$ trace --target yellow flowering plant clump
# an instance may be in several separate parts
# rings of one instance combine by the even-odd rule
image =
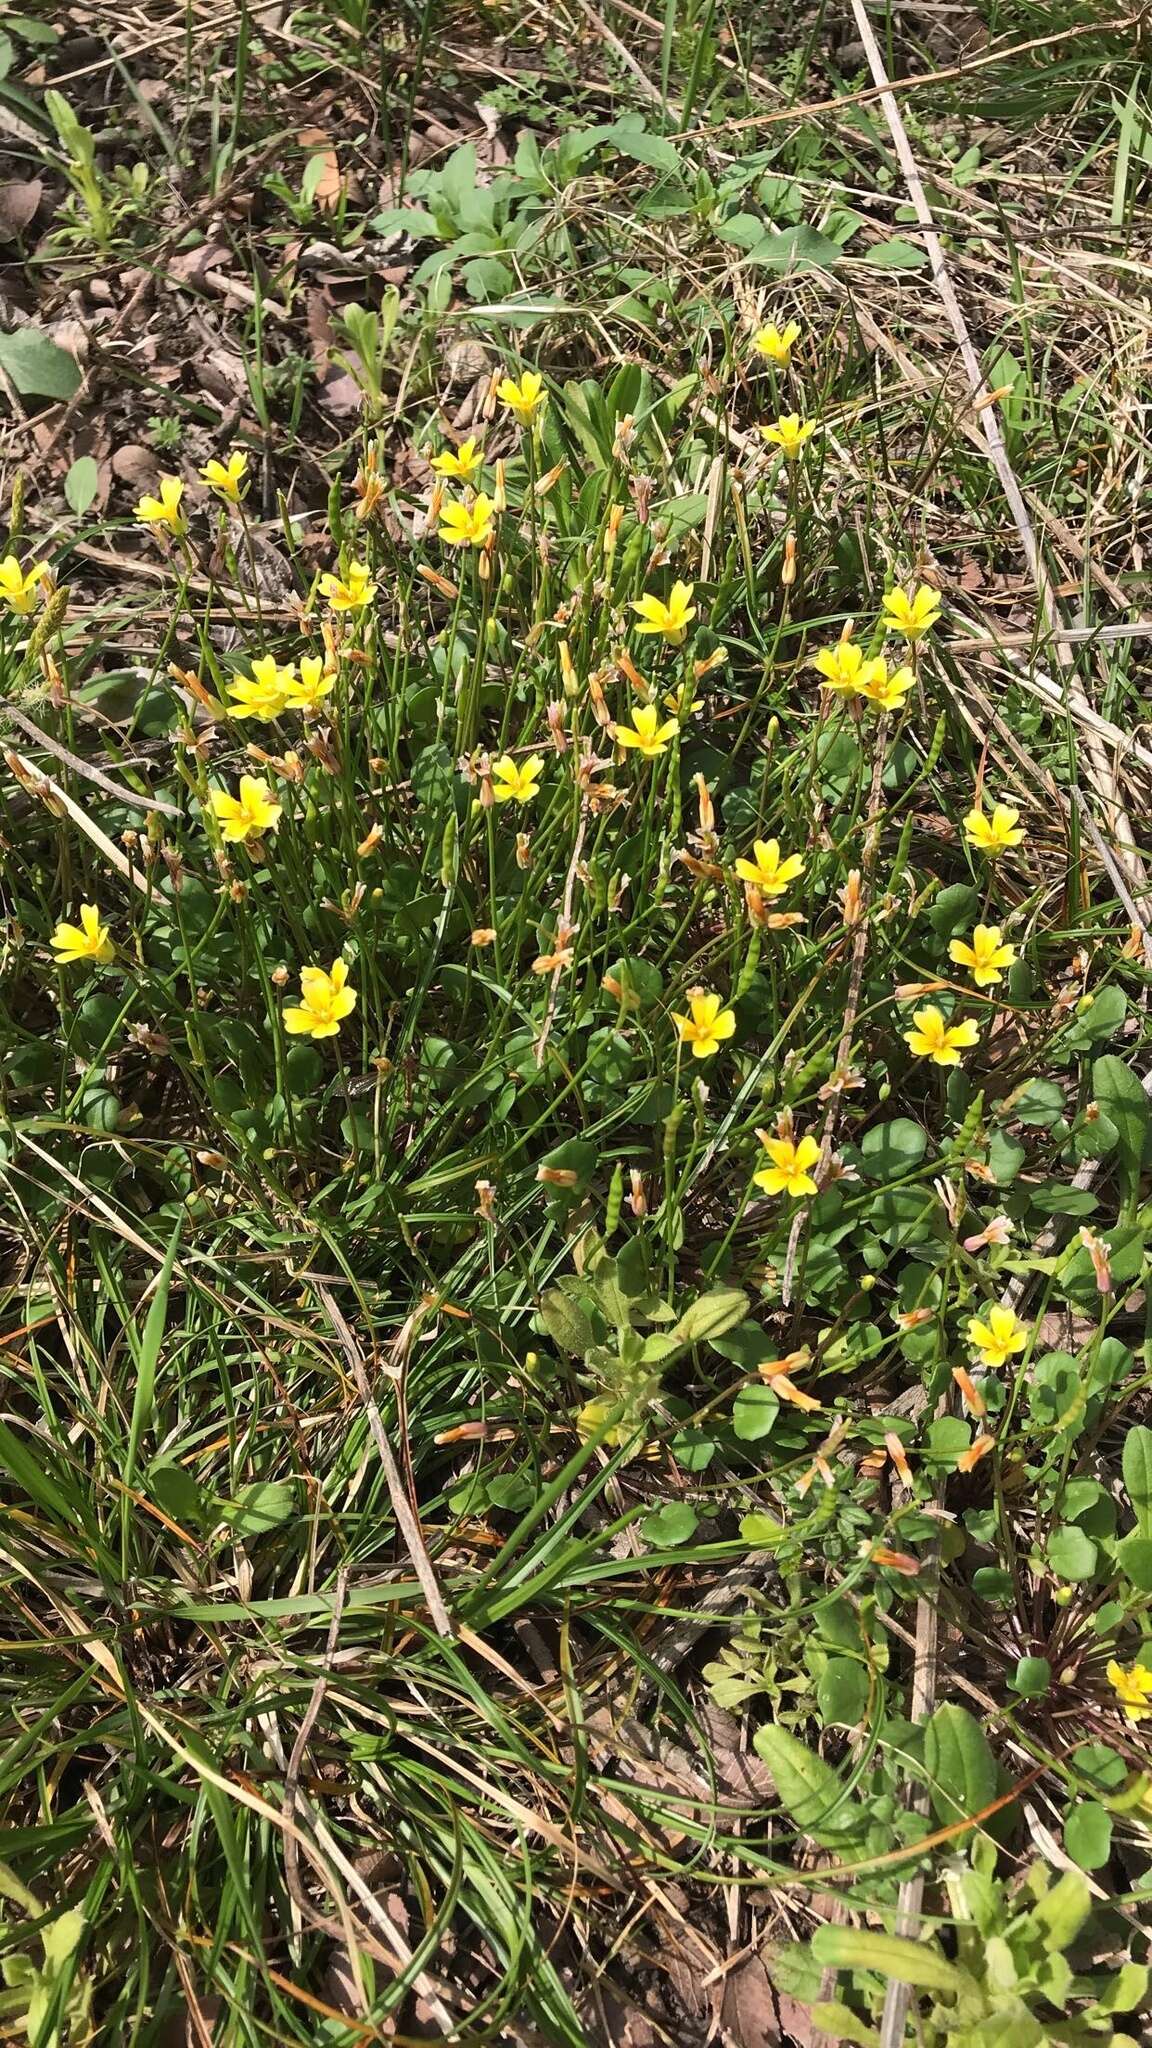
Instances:
[[[271,790],[266,782],[248,775],[241,775],[236,796],[224,790],[213,790],[210,794],[210,806],[221,830],[221,836],[227,843],[242,843],[278,828],[283,807],[273,800]]]
[[[992,858],[1022,843],[1026,834],[1019,825],[1019,810],[1002,802],[994,804],[991,813],[986,813],[978,802],[963,819],[964,832],[970,846]]]
[[[244,450],[231,450],[225,462],[212,458],[200,471],[201,480],[222,499],[232,506],[239,506],[244,494],[244,483],[248,469],[248,456]]]
[[[646,594],[630,603],[640,622],[636,628],[637,634],[659,636],[671,647],[683,645],[691,621],[697,616],[697,607],[692,603],[693,585],[677,579],[673,584],[666,601],[654,594]]]
[[[815,433],[817,422],[810,420],[805,420],[795,413],[780,416],[775,422],[761,425],[759,430],[766,443],[778,449],[787,462],[796,461]]]
[[[1012,944],[1003,942],[1001,927],[978,924],[974,929],[970,941],[952,940],[949,947],[950,957],[955,963],[967,967],[977,987],[991,987],[1003,980],[1005,971],[1016,961],[1016,949]]]
[[[439,538],[444,544],[454,547],[484,547],[494,535],[495,502],[484,493],[479,493],[470,502],[450,501],[443,503],[440,514]]]
[[[335,1036],[343,1022],[355,1008],[358,993],[348,985],[348,967],[342,959],[336,959],[329,972],[312,964],[300,970],[301,1000],[299,1004],[286,1006],[283,1013],[285,1027],[290,1034],[319,1040]]]
[[[722,1044],[734,1035],[736,1028],[735,1012],[724,1005],[723,999],[719,994],[698,987],[688,990],[688,1013],[671,1012],[681,1043],[688,1046],[695,1059],[711,1058],[719,1051]]]
[[[759,890],[762,895],[772,898],[783,894],[790,884],[805,872],[804,858],[796,853],[781,857],[779,842],[773,839],[768,841],[754,841],[752,860],[742,857],[735,861],[735,873],[740,879]]]
[[[788,368],[793,350],[801,334],[800,323],[791,319],[782,328],[773,323],[768,323],[757,329],[753,336],[753,347],[760,356],[781,368]]]
[[[526,369],[518,381],[506,376],[496,385],[496,396],[502,405],[515,416],[522,426],[530,425],[544,407],[547,399],[542,376],[536,372]]]
[[[612,724],[612,733],[617,745],[627,750],[637,751],[644,759],[655,759],[665,752],[670,742],[679,732],[679,721],[674,716],[661,721],[659,710],[654,704],[637,706],[632,715],[632,724],[628,725],[618,721]]]
[[[15,614],[26,616],[35,610],[43,584],[51,573],[46,562],[34,563],[27,571],[23,570],[17,558],[11,553],[0,560],[0,603]]]
[[[955,1025],[949,1025],[937,1005],[927,1004],[913,1014],[913,1028],[903,1034],[905,1041],[913,1053],[941,1067],[959,1066],[962,1052],[979,1044],[979,1030],[973,1019],[966,1019]]]
[[[165,528],[174,535],[181,535],[187,532],[187,521],[181,509],[185,488],[183,481],[171,475],[163,475],[159,480],[157,495],[145,494],[136,505],[136,517],[142,524],[158,528]]]
[[[64,921],[57,923],[50,942],[60,966],[87,962],[105,966],[115,957],[115,947],[108,927],[102,920],[97,906],[85,902],[79,908],[79,925]]]
[[[983,1317],[969,1318],[966,1332],[969,1343],[978,1354],[981,1364],[991,1370],[1004,1366],[1013,1356],[1026,1348],[1031,1332],[1029,1326],[1020,1321],[1012,1309],[999,1303],[992,1303]]]
[[[431,466],[435,473],[443,477],[468,482],[482,469],[484,460],[483,453],[475,437],[469,436],[455,449],[444,450],[432,459]]]

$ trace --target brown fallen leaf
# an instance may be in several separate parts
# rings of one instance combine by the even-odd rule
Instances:
[[[29,225],[35,216],[43,195],[43,184],[39,178],[25,181],[12,181],[0,184],[0,241],[15,240]]]
[[[159,465],[155,452],[143,444],[129,442],[116,449],[111,457],[111,470],[114,477],[142,495],[154,491],[159,476]]]
[[[766,1969],[758,1956],[750,1956],[726,1977],[721,2013],[721,2028],[735,2048],[779,2048],[782,2038],[776,2014],[775,1999]]]

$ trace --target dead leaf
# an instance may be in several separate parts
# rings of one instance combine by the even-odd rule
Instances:
[[[721,2013],[721,2028],[734,2048],[779,2048],[782,2038],[776,2014],[775,1999],[765,1966],[758,1956],[750,1956],[726,1977]]]
[[[201,282],[206,272],[229,260],[230,252],[226,246],[212,241],[205,241],[195,247],[179,251],[170,258],[167,267],[168,275],[186,284],[197,284]]]
[[[355,379],[350,373],[337,371],[327,377],[320,386],[318,398],[323,409],[336,417],[348,417],[358,413],[362,405],[362,393]]]
[[[0,240],[9,241],[16,239],[32,221],[39,207],[43,193],[43,184],[39,178],[25,181],[13,181],[0,184]]]
[[[111,458],[111,471],[116,478],[141,494],[151,493],[154,489],[159,476],[159,464],[155,452],[143,444],[129,442],[116,449]]]
[[[299,132],[298,141],[307,152],[310,163],[319,157],[324,164],[311,188],[313,201],[322,210],[335,211],[347,186],[347,181],[340,168],[337,153],[326,131],[310,126]]]
[[[326,293],[320,290],[309,290],[306,296],[305,315],[306,327],[311,346],[310,352],[318,375],[323,375],[328,368],[334,335],[330,314],[329,300]]]

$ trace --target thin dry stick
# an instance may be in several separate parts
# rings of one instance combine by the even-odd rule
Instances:
[[[451,1639],[455,1631],[436,1579],[417,1516],[405,1492],[399,1468],[387,1437],[379,1409],[374,1399],[361,1351],[335,1299],[326,1285],[318,1284],[317,1292],[343,1350],[367,1416],[370,1430],[380,1458],[397,1524],[410,1560],[426,1599],[430,1616],[438,1634]]]
[[[94,764],[88,763],[41,730],[36,724],[10,703],[3,707],[3,716],[18,726],[29,740],[61,761],[76,773],[98,785],[118,801],[136,809],[156,812],[173,817],[180,817],[179,808],[163,801],[144,796],[117,783]]]
[[[1064,626],[1024,499],[1009,459],[999,419],[947,267],[924,186],[863,0],[851,0],[852,12],[862,40],[929,259],[933,281],[956,340],[984,440],[985,449],[1013,517],[1048,633],[1061,634]],[[1105,810],[1107,822],[1136,892],[1142,893],[1149,888],[1108,755],[1096,736],[1089,733],[1084,743],[1091,777]],[[1081,714],[1092,710],[1071,667],[1072,655],[1064,640],[1053,643],[1066,672],[1066,702]]]

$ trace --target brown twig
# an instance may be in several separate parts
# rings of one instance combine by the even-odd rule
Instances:
[[[371,1389],[362,1353],[339,1306],[328,1288],[319,1283],[317,1293],[344,1353],[366,1413],[371,1433],[381,1461],[397,1526],[427,1603],[430,1617],[438,1634],[451,1639],[455,1631],[436,1578],[416,1513],[405,1492],[400,1472]]]

